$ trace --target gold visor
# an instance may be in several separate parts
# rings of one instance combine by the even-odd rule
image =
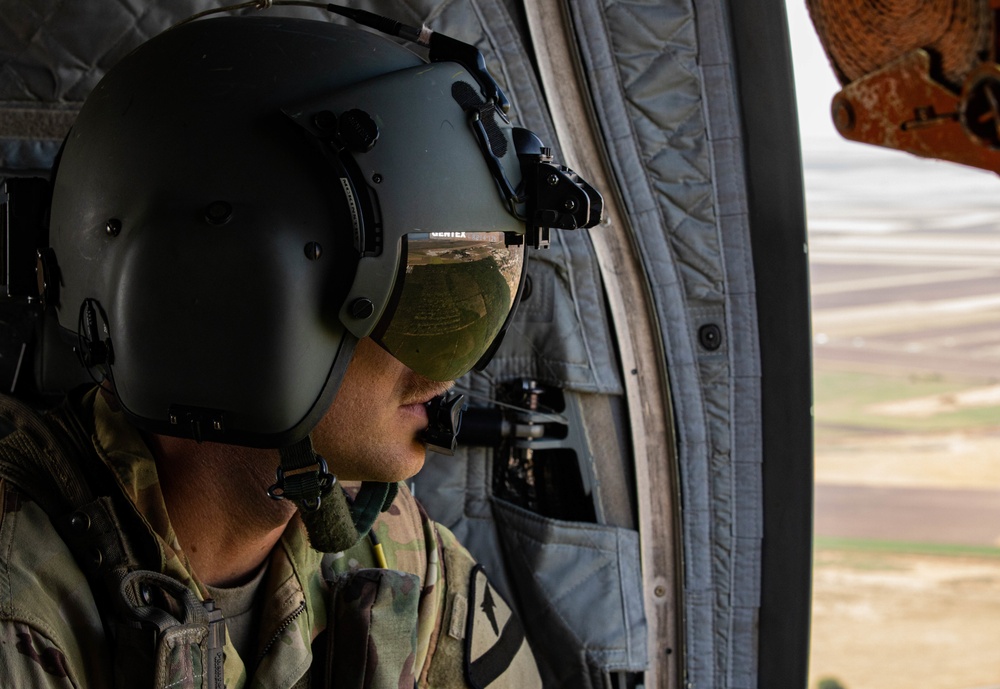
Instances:
[[[393,297],[373,336],[386,350],[414,371],[434,380],[452,380],[471,370],[491,347],[504,326],[515,305],[524,268],[524,245],[508,245],[505,232],[431,232],[407,234],[404,240],[404,268],[397,277]]]

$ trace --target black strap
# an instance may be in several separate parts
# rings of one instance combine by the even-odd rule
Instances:
[[[325,460],[314,451],[310,437],[306,437],[293,445],[280,448],[281,463],[277,470],[277,481],[267,491],[271,497],[277,499],[287,499],[296,503],[303,512],[314,511],[320,508],[323,499],[333,488],[336,478],[329,472]]]

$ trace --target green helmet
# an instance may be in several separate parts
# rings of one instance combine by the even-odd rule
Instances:
[[[570,171],[555,165],[533,134],[511,126],[483,68],[445,60],[429,63],[395,42],[366,31],[316,21],[271,17],[227,17],[188,22],[141,45],[106,75],[85,103],[61,153],[53,189],[50,242],[62,282],[56,302],[59,324],[77,336],[86,364],[101,368],[133,423],[153,432],[264,447],[284,447],[305,437],[330,406],[357,339],[369,335],[411,369],[436,380],[453,379],[489,358],[518,300],[526,245],[544,243],[544,227],[592,225],[600,216],[600,197]],[[540,207],[533,188],[574,198],[575,215]]]

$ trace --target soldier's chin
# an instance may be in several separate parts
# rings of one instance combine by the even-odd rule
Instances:
[[[407,448],[388,454],[383,455],[363,464],[356,464],[334,463],[331,469],[340,481],[348,482],[367,481],[393,483],[407,480],[419,472],[423,465],[426,457],[426,447],[420,440],[415,437]]]
[[[418,438],[415,438],[410,449],[406,457],[406,461],[401,463],[390,472],[390,477],[381,480],[388,482],[394,482],[403,481],[411,478],[417,474],[425,463],[427,450],[425,443]]]

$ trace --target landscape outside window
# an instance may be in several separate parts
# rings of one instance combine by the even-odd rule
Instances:
[[[1000,177],[994,174],[848,142],[837,136],[829,117],[830,98],[839,89],[801,1],[788,4],[799,106],[809,230],[813,317],[816,499],[810,689],[1000,689],[1000,236]]]

